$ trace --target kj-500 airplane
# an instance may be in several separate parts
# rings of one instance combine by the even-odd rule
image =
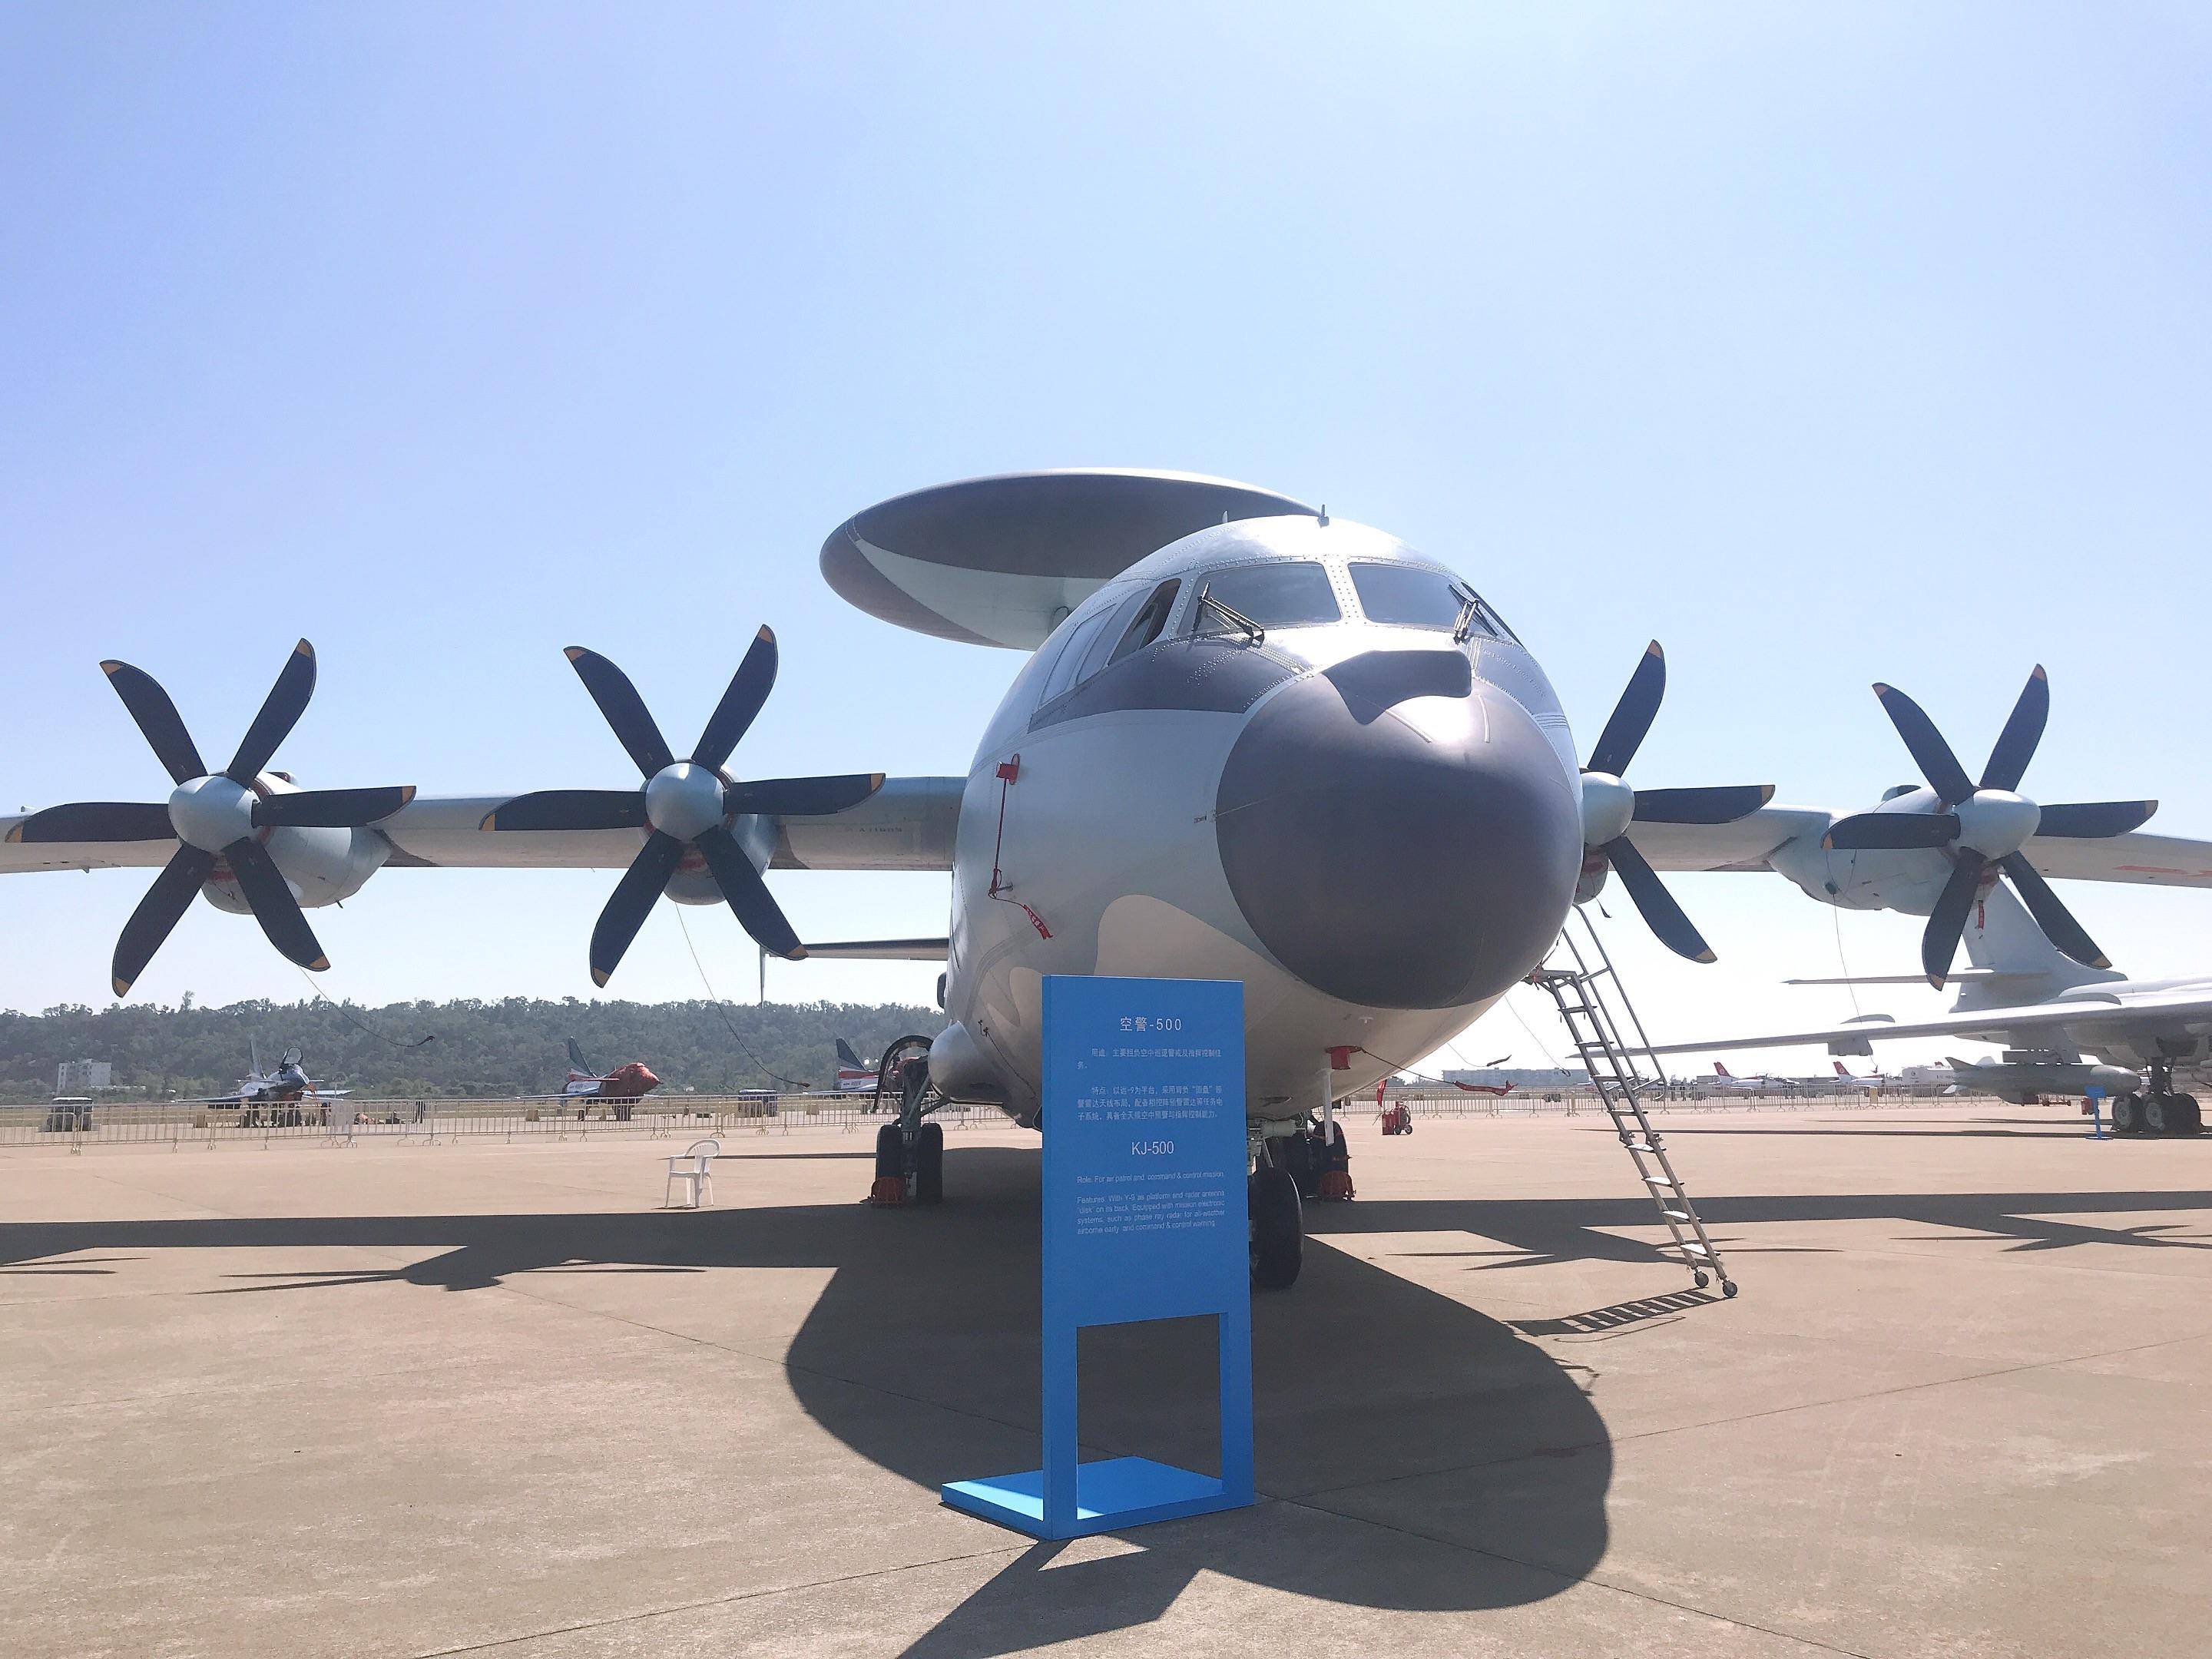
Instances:
[[[125,994],[198,891],[221,908],[251,912],[284,955],[314,969],[326,962],[301,909],[348,897],[384,867],[623,867],[589,945],[592,977],[604,985],[658,898],[728,905],[761,946],[790,958],[807,953],[762,879],[767,869],[950,871],[948,936],[821,948],[820,954],[943,957],[945,1025],[929,1048],[927,1089],[885,1132],[907,1189],[933,1193],[941,1176],[942,1132],[923,1116],[937,1097],[994,1103],[1025,1126],[1039,1122],[1041,983],[1051,973],[1235,979],[1244,984],[1256,1277],[1282,1285],[1298,1269],[1297,1195],[1273,1151],[1316,1107],[1364,1090],[1471,1024],[1545,958],[1571,908],[1616,873],[1645,920],[1674,951],[1698,961],[1712,955],[1655,871],[1776,869],[1830,903],[1953,908],[1972,852],[1975,883],[2000,865],[2074,950],[2087,942],[2038,875],[2212,883],[2212,848],[2131,835],[2148,805],[2037,811],[2014,793],[2021,744],[1978,793],[1934,778],[1936,813],[1899,851],[1841,853],[1824,845],[1838,815],[1772,805],[1768,786],[1639,789],[1622,779],[1660,706],[1664,659],[1654,643],[1585,758],[1537,659],[1470,581],[1391,536],[1268,491],[1184,474],[1080,470],[987,478],[925,489],[862,511],[829,537],[820,562],[831,587],[872,616],[939,637],[1029,653],[962,777],[740,779],[727,763],[774,684],[777,647],[763,627],[689,756],[678,757],[626,676],[604,656],[572,647],[569,660],[643,778],[641,785],[429,799],[398,787],[303,792],[267,764],[307,703],[314,659],[303,641],[228,767],[211,774],[158,684],[123,663],[104,666],[176,786],[164,802],[73,805],[5,821],[5,869],[163,866],[116,949],[113,989]]]

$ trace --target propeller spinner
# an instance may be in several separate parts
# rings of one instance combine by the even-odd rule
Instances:
[[[568,647],[567,656],[608,723],[646,779],[642,788],[627,790],[553,790],[518,796],[485,817],[482,829],[501,831],[645,829],[651,832],[603,910],[592,933],[589,961],[593,981],[604,987],[690,848],[696,848],[715,886],[750,937],[765,950],[793,960],[805,956],[804,946],[728,827],[740,815],[813,816],[840,812],[874,794],[884,781],[882,773],[734,781],[720,769],[763,707],[775,681],[779,657],[773,631],[763,625],[688,759],[678,761],[627,675],[610,660],[582,647]]]
[[[1929,716],[1906,694],[1882,683],[1872,688],[1937,798],[1935,811],[1865,812],[1840,819],[1830,828],[1822,845],[1839,850],[1949,848],[1954,866],[1932,910],[1923,939],[1923,967],[1934,987],[1943,986],[1978,891],[1993,867],[2008,878],[2050,943],[2073,960],[2097,969],[2111,963],[2020,849],[2032,836],[2100,840],[2139,829],[2156,811],[2156,800],[2038,805],[2016,791],[2042,736],[2050,707],[2047,673],[2040,664],[2034,667],[1993,748],[1978,785],[1972,780]]]
[[[1618,873],[1632,902],[1661,942],[1686,958],[1706,963],[1716,960],[1714,953],[1629,837],[1634,822],[1714,824],[1733,822],[1760,809],[1774,794],[1771,785],[1636,790],[1620,778],[1650,728],[1664,694],[1665,665],[1662,647],[1651,641],[1583,767],[1582,782],[1586,882],[1609,868]]]
[[[360,828],[392,814],[414,797],[413,787],[270,793],[259,774],[305,710],[316,681],[316,658],[311,643],[300,640],[228,766],[210,775],[168,695],[151,676],[128,664],[109,659],[100,665],[176,785],[167,803],[86,802],[66,804],[32,815],[13,830],[9,839],[22,842],[179,841],[181,844],[125,926],[113,956],[112,981],[116,996],[126,994],[203,885],[226,872],[234,880],[267,938],[289,961],[319,972],[330,965],[289,885],[266,848],[270,830],[280,828]]]

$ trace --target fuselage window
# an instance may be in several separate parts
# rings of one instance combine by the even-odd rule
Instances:
[[[1180,579],[1169,579],[1153,591],[1127,625],[1106,661],[1107,666],[1150,645],[1158,637],[1165,625],[1181,585]]]
[[[1199,592],[1263,629],[1335,623],[1341,614],[1326,571],[1321,564],[1308,561],[1287,561],[1237,567],[1194,579]],[[1193,600],[1187,623],[1187,631],[1199,635],[1236,632],[1236,627],[1217,606]]]
[[[1515,638],[1494,611],[1467,585],[1445,573],[1396,562],[1352,561],[1348,568],[1366,619],[1376,623],[1437,629],[1460,635],[1480,634],[1491,638]]]

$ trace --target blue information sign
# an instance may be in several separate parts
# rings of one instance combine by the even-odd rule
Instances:
[[[1243,986],[1238,982],[1050,976],[1043,981],[1042,1468],[945,1486],[945,1503],[1043,1538],[1072,1537],[1253,1503],[1247,1152],[1243,1039]],[[1136,1457],[1078,1463],[1076,1339],[1080,1327],[1206,1315],[1218,1319],[1221,1474],[1218,1479]]]

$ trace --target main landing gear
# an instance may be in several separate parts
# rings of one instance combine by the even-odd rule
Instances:
[[[869,1204],[884,1207],[941,1203],[943,1194],[944,1129],[940,1123],[927,1121],[945,1101],[930,1082],[927,1040],[908,1037],[887,1050],[880,1065],[877,1102],[886,1108],[896,1103],[896,1117],[879,1128],[876,1140],[875,1176],[868,1198]]]
[[[2142,1095],[2129,1093],[2114,1097],[2111,1102],[2111,1121],[2113,1134],[2195,1135],[2203,1129],[2203,1112],[2196,1097],[2175,1091],[2172,1086],[2172,1060],[2155,1058],[2149,1065],[2149,1088]]]

